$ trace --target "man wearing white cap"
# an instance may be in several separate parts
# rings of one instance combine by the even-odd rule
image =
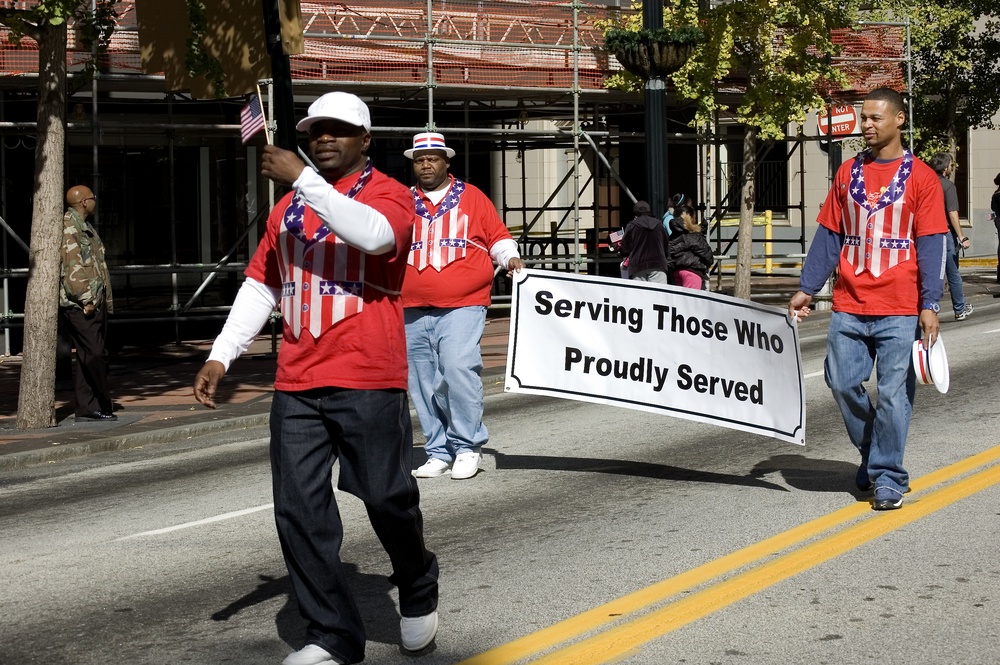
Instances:
[[[482,448],[489,436],[483,421],[482,360],[480,346],[494,273],[493,261],[510,273],[524,267],[518,248],[489,198],[481,190],[449,174],[450,159],[456,154],[440,133],[427,132],[414,135],[412,148],[403,151],[412,161],[418,184],[412,188],[417,214],[403,288],[409,370],[409,391],[426,439],[427,462],[412,473],[419,478],[431,478],[450,472],[453,480],[473,478],[479,469]]]
[[[371,524],[390,557],[400,602],[402,646],[413,652],[428,646],[437,632],[438,566],[435,555],[425,548],[417,485],[407,470],[412,468],[412,435],[406,390],[407,382],[403,312],[399,296],[412,236],[413,200],[405,186],[374,169],[366,153],[371,142],[369,109],[357,96],[335,91],[319,98],[296,128],[306,133],[317,172],[305,166],[295,153],[266,145],[261,172],[276,183],[293,188],[273,210],[226,323],[194,385],[195,399],[213,409],[216,386],[232,361],[246,349],[279,304],[284,324],[270,417],[270,451],[276,526],[288,571],[307,629],[305,647],[287,657],[282,665],[322,665],[354,663],[364,660],[366,632],[339,557],[344,532],[332,486],[332,464],[340,459],[338,487],[364,501]]]

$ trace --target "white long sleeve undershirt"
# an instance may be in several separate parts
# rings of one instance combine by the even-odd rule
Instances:
[[[386,217],[381,213],[340,193],[312,168],[305,168],[293,184],[293,188],[300,193],[304,201],[317,215],[322,223],[346,243],[374,256],[395,250],[395,234]],[[247,278],[238,293],[223,329],[215,340],[208,359],[219,361],[227,370],[233,361],[246,350],[265,324],[279,302],[280,292],[252,278]]]
[[[318,173],[310,168],[305,168],[293,184],[293,188],[300,194],[305,202],[317,215],[325,226],[346,243],[369,254],[378,255],[395,250],[395,236],[392,228],[386,217],[382,213],[339,192]]]
[[[498,241],[490,248],[489,252],[490,256],[495,262],[506,270],[508,268],[510,259],[520,257],[517,242],[511,238],[506,238]]]
[[[250,344],[259,333],[279,302],[280,292],[248,276],[239,290],[223,328],[213,345],[208,360],[215,360],[223,364],[226,370],[237,357],[246,351]]]

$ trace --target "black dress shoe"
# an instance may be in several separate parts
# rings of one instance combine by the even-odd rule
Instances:
[[[89,413],[81,415],[76,415],[76,420],[103,421],[115,421],[118,419],[115,414],[99,411],[94,411]]]

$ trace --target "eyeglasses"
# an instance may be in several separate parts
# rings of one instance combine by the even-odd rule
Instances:
[[[97,197],[95,196],[91,196],[93,197],[88,197],[81,200],[81,202],[86,202],[84,201],[93,200],[96,204],[97,200]]]

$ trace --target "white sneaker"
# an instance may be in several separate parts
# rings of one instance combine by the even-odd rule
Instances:
[[[431,478],[440,476],[448,472],[450,464],[438,458],[430,458],[427,462],[412,472],[413,476],[419,478]]]
[[[288,656],[282,661],[282,665],[340,665],[339,661],[334,660],[332,655],[324,649],[314,644],[310,644]]]
[[[457,454],[452,470],[452,479],[469,479],[476,475],[478,471],[481,458],[481,454],[476,452],[466,452]]]
[[[435,611],[427,615],[420,617],[403,617],[400,622],[402,647],[409,651],[418,651],[426,647],[434,640],[438,627],[438,615]]]

